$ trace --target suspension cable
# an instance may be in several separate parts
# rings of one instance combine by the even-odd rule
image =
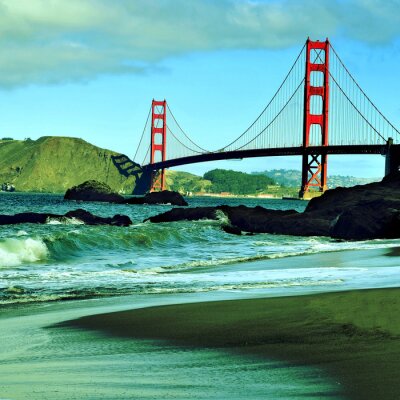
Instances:
[[[345,65],[331,44],[331,48],[333,51],[338,60],[345,70],[349,76],[364,96],[369,102],[372,106],[379,114],[391,127],[398,134],[400,134],[400,131],[389,121],[375,105],[365,92],[363,90],[355,79]]]
[[[142,135],[135,153],[133,160],[135,160],[139,150],[141,144],[144,137],[144,136],[147,126],[150,117],[151,111],[151,107],[150,107],[148,115],[146,121],[143,131]]]
[[[145,162],[148,155],[150,151],[151,145],[149,145],[149,146],[143,160],[141,165],[145,165]],[[149,163],[150,165],[150,162]]]
[[[298,85],[296,89],[288,100],[285,104],[273,119],[261,132],[245,144],[234,150],[238,150],[242,149],[255,140],[260,136],[271,126],[284,110],[288,105],[303,84],[305,80],[305,78],[303,78],[299,85]]]
[[[170,129],[167,124],[167,129],[170,134],[185,148],[190,151],[199,154],[204,154],[200,151],[197,151],[189,147],[182,143],[182,141],[178,139],[178,138]]]
[[[306,45],[305,43],[302,48],[292,66],[281,84],[277,90],[274,95],[266,106],[261,112],[251,125],[238,137],[230,143],[220,149],[215,151],[216,152],[220,152],[224,150],[236,142],[246,134],[256,123],[268,108],[277,96],[280,91],[285,83],[288,79],[291,73],[296,65],[302,54]]]
[[[386,138],[384,138],[377,130],[358,109],[357,107],[343,90],[339,84],[329,70],[325,67],[329,75],[333,80],[339,89],[353,107],[357,112],[364,120],[380,137],[382,139],[386,142]],[[320,56],[319,52],[316,57],[320,59],[321,63],[325,63],[324,62]],[[368,98],[362,90],[360,87],[361,92],[363,93],[366,98]],[[348,72],[346,68],[345,68],[347,72]],[[343,63],[342,64],[344,67]]]
[[[168,104],[167,102],[167,108],[173,119],[180,130],[183,134],[194,146],[203,151],[207,153],[211,152],[207,150],[196,144],[185,132],[181,127],[179,123],[177,121]]]

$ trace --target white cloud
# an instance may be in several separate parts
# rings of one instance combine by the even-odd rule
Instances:
[[[53,83],[78,80],[88,80],[105,73],[113,74],[139,72],[151,67],[164,58],[192,51],[210,51],[220,49],[249,48],[276,48],[302,44],[307,36],[323,39],[327,36],[342,35],[369,43],[387,43],[400,34],[400,0],[321,0],[317,2],[310,0],[113,0],[0,0],[0,86],[12,87],[35,83]]]

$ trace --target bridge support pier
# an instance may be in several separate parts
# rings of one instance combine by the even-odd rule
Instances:
[[[151,185],[150,192],[161,191],[165,190],[166,189],[165,170],[166,169],[160,169],[162,170],[152,171],[151,178]]]
[[[386,176],[393,173],[400,172],[400,145],[394,145],[393,143],[393,139],[389,138],[387,142],[387,147],[385,157],[385,176]]]
[[[153,164],[158,161],[166,161],[166,134],[167,130],[166,119],[166,112],[167,105],[166,101],[159,101],[153,100],[151,110],[151,141],[150,164]],[[166,186],[165,175],[165,170],[162,169],[158,171],[153,171],[151,178],[150,192],[165,190]]]
[[[306,149],[312,146],[328,146],[328,125],[329,103],[329,51],[330,45],[328,39],[324,42],[314,41],[308,39],[306,45],[306,63],[304,95],[304,115],[303,138],[302,182],[299,197],[305,199],[317,196],[327,190],[327,155],[323,153],[311,153]],[[323,79],[316,78],[316,74],[323,74]],[[317,191],[310,191],[310,189],[317,189]]]

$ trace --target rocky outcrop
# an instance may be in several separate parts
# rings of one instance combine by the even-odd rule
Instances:
[[[144,222],[149,221],[154,223],[167,222],[172,222],[176,221],[189,220],[191,221],[208,219],[211,220],[216,220],[218,207],[196,207],[194,208],[174,208],[164,213],[156,215],[146,219]]]
[[[377,182],[364,185],[360,185],[349,188],[338,188],[326,191],[322,196],[313,198],[309,203],[305,211],[307,213],[319,212],[321,214],[328,216],[336,217],[344,211],[352,207],[365,204],[375,200],[391,201],[392,200],[400,200],[400,173],[386,176],[381,182]]]
[[[105,225],[124,226],[128,226],[132,224],[132,222],[128,216],[118,214],[108,218],[101,217],[94,215],[89,212],[82,209],[78,209],[73,211],[68,212],[64,215],[53,214],[49,213],[21,213],[13,215],[0,215],[0,225],[5,225],[29,223],[44,224],[54,220],[62,222],[66,222],[69,220],[74,219],[78,220],[87,225]]]
[[[285,211],[271,210],[260,207],[251,208],[243,206],[233,207],[228,206],[195,208],[191,209],[173,209],[165,213],[148,218],[152,222],[167,222],[184,220],[219,219],[218,211],[224,213],[230,223],[222,226],[226,232],[237,234],[241,231],[256,233],[267,233],[306,236],[330,236],[334,238],[349,240],[362,240],[378,238],[400,238],[400,173],[384,178],[382,182],[347,188],[338,188],[329,190],[320,197],[312,199],[303,213],[299,213],[293,210]]]
[[[146,220],[156,223],[189,220],[211,219],[212,220],[221,219],[221,213],[224,214],[229,222],[221,224],[225,232],[238,234],[240,231],[255,233],[269,233],[308,236],[318,235],[323,236],[328,236],[330,227],[328,220],[317,218],[312,221],[303,218],[303,214],[299,213],[294,210],[285,210],[287,211],[266,209],[262,207],[258,207],[252,208],[244,206],[220,206],[216,207],[204,207],[180,209],[175,208],[164,213],[151,217]]]
[[[400,238],[400,200],[394,201],[384,199],[368,201],[363,204],[350,207],[341,213],[332,225],[330,232],[330,237],[350,240],[355,239],[360,240],[394,238]]]
[[[129,199],[122,201],[127,204],[167,204],[179,206],[187,206],[188,204],[181,195],[177,192],[165,190],[160,192],[155,192],[149,193],[142,197],[133,197]]]
[[[125,201],[124,197],[112,191],[112,190],[107,184],[93,180],[89,180],[79,185],[73,187],[67,190],[64,196],[65,200],[95,201],[101,202],[105,202],[120,203]]]
[[[92,201],[105,202],[124,204],[133,204],[137,205],[148,204],[168,204],[176,206],[187,206],[188,204],[181,195],[177,192],[165,190],[160,192],[154,192],[144,195],[146,196],[126,198],[112,191],[112,190],[107,184],[93,180],[90,180],[67,190],[64,196],[64,200]]]
[[[14,192],[15,190],[15,186],[13,184],[9,183],[4,183],[0,185],[0,191],[9,192]]]

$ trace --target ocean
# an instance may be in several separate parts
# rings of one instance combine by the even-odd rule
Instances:
[[[11,214],[29,211],[62,214],[77,208],[83,208],[97,215],[106,217],[116,214],[126,214],[133,220],[131,227],[86,226],[73,219],[63,223],[51,220],[45,225],[26,224],[0,227],[0,305],[52,302],[63,300],[77,300],[132,295],[164,295],[184,293],[251,294],[264,295],[293,294],[375,287],[388,287],[398,284],[397,258],[387,257],[378,263],[371,261],[370,254],[342,263],[341,256],[347,250],[379,250],[388,254],[400,245],[400,240],[376,240],[356,242],[344,242],[321,237],[299,237],[265,234],[235,236],[223,232],[220,227],[227,217],[221,213],[219,221],[207,220],[158,224],[142,223],[147,217],[169,210],[171,206],[122,205],[99,203],[80,203],[64,201],[62,195],[42,194],[0,193],[0,214]],[[221,204],[254,206],[258,205],[273,209],[292,209],[303,211],[307,203],[303,201],[265,199],[198,197],[188,197],[189,206],[213,206]],[[317,262],[315,257],[308,262],[306,256],[328,254],[322,263]]]

